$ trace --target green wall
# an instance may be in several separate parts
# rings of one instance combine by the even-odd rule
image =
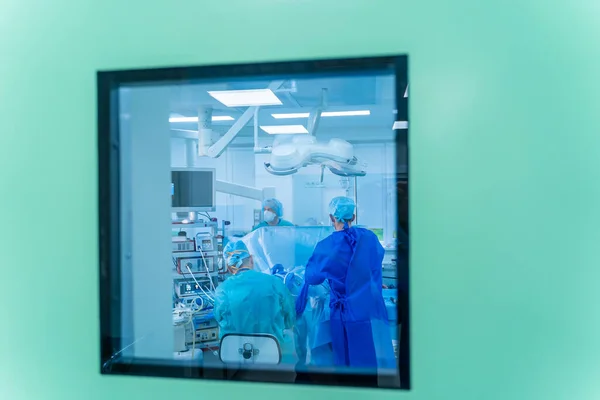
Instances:
[[[182,0],[178,1],[100,0],[3,0],[0,5],[0,319],[0,399],[114,399],[239,398],[286,399],[326,398],[330,400],[395,399],[600,399],[600,314],[598,307],[600,272],[600,100],[599,2],[595,1],[468,1],[440,2],[392,0]],[[385,54],[410,53],[411,94],[413,389],[411,393],[99,376],[98,328],[95,70],[104,69]]]

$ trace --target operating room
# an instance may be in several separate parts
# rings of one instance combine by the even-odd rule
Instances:
[[[292,312],[281,336],[261,330],[255,322],[223,321],[237,311],[223,308],[223,287],[235,292],[233,282],[251,259],[251,269],[276,279],[294,304],[307,284],[303,277],[316,245],[335,231],[331,199],[346,198],[353,206],[353,226],[371,231],[383,250],[380,283],[387,313],[388,339],[397,359],[399,351],[398,286],[408,285],[397,280],[398,246],[405,246],[409,230],[398,208],[399,197],[407,197],[407,154],[397,136],[406,130],[408,122],[398,119],[395,76],[387,71],[357,75],[264,77],[194,82],[184,85],[133,86],[119,89],[121,144],[121,316],[124,336],[131,344],[123,355],[210,367],[236,364],[254,368],[336,368],[333,362],[314,348],[319,340],[328,346],[324,337],[323,312],[328,307],[327,282],[309,292],[303,316]],[[258,305],[254,313],[247,311],[255,319],[271,318],[274,310]],[[227,304],[234,304],[236,293],[227,293]],[[242,349],[247,345],[254,347],[248,352]]]

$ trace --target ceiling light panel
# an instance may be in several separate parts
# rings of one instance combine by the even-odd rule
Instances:
[[[370,110],[358,110],[356,111],[336,111],[322,112],[321,115],[323,117],[336,117],[359,116],[370,116]],[[283,119],[308,118],[310,115],[310,113],[283,113],[279,114],[271,114],[273,118],[278,119]]]
[[[234,119],[233,117],[229,116],[212,116],[212,121],[233,121]]]
[[[370,114],[370,110],[359,110],[355,111],[342,111],[322,112],[321,115],[323,117],[335,117],[356,116],[369,116]]]
[[[408,129],[408,121],[395,121],[393,125],[393,130]]]
[[[259,126],[262,130],[269,134],[307,134],[308,132],[306,128],[302,125],[276,125],[272,126]]]
[[[272,117],[276,119],[287,119],[304,118],[308,118],[310,114],[311,113],[284,113],[282,114],[272,114]]]
[[[198,117],[171,117],[168,122],[175,123],[193,123],[198,122]],[[233,117],[229,116],[212,116],[212,120],[213,122],[224,121],[233,121],[234,119]]]
[[[209,91],[208,94],[227,107],[239,107],[262,106],[268,106],[281,105],[282,103],[280,99],[269,89],[258,89],[256,90],[243,90],[221,91]]]

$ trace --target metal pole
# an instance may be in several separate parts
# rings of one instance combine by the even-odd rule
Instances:
[[[210,147],[212,146],[212,107],[208,106],[200,106],[198,109],[198,148],[197,150],[198,156],[206,156]]]
[[[196,166],[196,158],[198,157],[197,152],[196,145],[196,141],[195,141],[191,139],[186,139],[186,160],[187,166],[188,168],[192,168]]]
[[[354,180],[354,199],[356,206],[355,214],[356,216],[355,220],[355,224],[358,225],[358,212],[357,189],[357,178],[355,175]]]

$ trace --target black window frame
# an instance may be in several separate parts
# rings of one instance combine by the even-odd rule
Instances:
[[[280,383],[287,380],[282,376],[290,372],[272,371],[255,380],[239,374],[223,377],[216,377],[218,372],[224,373],[225,369],[204,366],[192,367],[169,363],[165,360],[124,361],[119,358],[120,352],[124,350],[121,336],[121,273],[120,208],[120,160],[119,104],[118,87],[139,84],[166,85],[202,80],[233,78],[247,78],[277,75],[313,74],[318,75],[360,73],[392,69],[396,76],[396,97],[397,121],[408,121],[408,99],[404,97],[408,84],[408,56],[404,55],[370,57],[305,60],[258,63],[101,71],[97,72],[98,211],[100,323],[100,374],[210,379],[215,380],[270,382]],[[402,356],[398,371],[401,385],[387,386],[378,383],[377,376],[322,372],[298,373],[294,383],[410,390],[410,345],[409,246],[406,240],[398,249],[398,262],[397,277],[408,285],[398,299],[404,297],[403,306],[397,308],[398,322],[402,322],[400,349]],[[398,232],[409,230],[409,213],[408,188],[410,181],[408,128],[396,131],[396,149],[401,145],[406,151],[405,155],[396,150],[396,171],[400,165],[406,165],[407,171],[403,178],[396,178],[403,181],[405,199],[397,198]]]

